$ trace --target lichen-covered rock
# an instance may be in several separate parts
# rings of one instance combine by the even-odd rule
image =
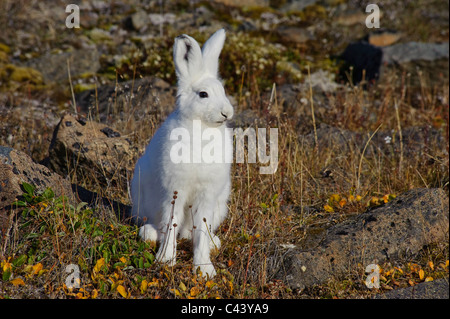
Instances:
[[[19,198],[25,192],[21,187],[24,182],[35,186],[38,192],[50,188],[54,191],[57,196],[63,195],[73,199],[73,195],[70,182],[51,171],[46,167],[36,163],[26,154],[8,147],[0,146],[0,233],[2,233],[8,228],[10,219],[10,213],[12,208],[11,204]]]
[[[316,241],[313,247],[296,248],[290,248],[282,254],[278,253],[275,260],[269,261],[273,268],[269,271],[275,278],[285,280],[290,287],[300,289],[322,283],[330,278],[348,273],[359,264],[364,266],[382,263],[388,260],[393,260],[406,254],[416,254],[426,245],[437,242],[449,242],[449,206],[448,197],[442,189],[414,189],[399,196],[394,200],[383,206],[378,207],[333,226],[324,232],[321,239]]]
[[[79,120],[70,115],[65,115],[57,126],[55,130],[52,142],[50,147],[48,161],[48,166],[64,176],[76,177],[77,182],[82,182],[86,180],[95,181],[101,186],[118,186],[125,190],[129,176],[133,169],[137,149],[132,146],[129,140],[107,126],[103,124],[92,121]]]

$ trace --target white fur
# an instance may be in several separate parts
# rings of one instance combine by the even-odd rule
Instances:
[[[186,35],[178,36],[175,41],[173,54],[178,82],[177,107],[156,132],[142,157],[137,162],[131,184],[131,194],[133,205],[132,215],[135,219],[146,224],[140,228],[139,235],[143,240],[160,241],[160,247],[155,258],[160,262],[175,264],[176,242],[177,237],[193,239],[194,273],[199,266],[204,275],[214,276],[216,273],[210,259],[210,249],[221,245],[214,233],[227,214],[227,203],[231,188],[229,163],[173,163],[170,158],[170,151],[175,142],[170,140],[170,133],[176,128],[183,128],[192,133],[194,120],[200,120],[202,131],[208,128],[217,128],[223,134],[222,153],[226,156],[231,156],[232,148],[232,137],[226,130],[226,121],[233,117],[233,109],[218,78],[218,59],[225,40],[225,30],[221,29],[214,33],[201,49],[196,40]],[[198,93],[202,91],[207,92],[208,98],[201,98]],[[172,205],[174,191],[177,191],[177,198]],[[202,146],[210,142],[203,140]],[[194,154],[190,154],[191,160]]]

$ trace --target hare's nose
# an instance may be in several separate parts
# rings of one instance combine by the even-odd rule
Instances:
[[[225,118],[225,120],[229,117],[227,115],[222,112],[221,111],[221,115]]]

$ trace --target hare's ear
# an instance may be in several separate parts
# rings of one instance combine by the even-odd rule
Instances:
[[[204,65],[206,70],[212,74],[212,75],[217,76],[218,72],[218,62],[219,56],[223,47],[226,36],[225,29],[220,29],[213,34],[206,42],[203,46],[202,50],[203,60]]]
[[[175,42],[174,47],[173,54],[176,72],[179,81],[184,82],[193,80],[199,73],[203,68],[203,63],[201,50],[199,45],[196,40],[191,37],[187,35],[182,35],[175,38]]]

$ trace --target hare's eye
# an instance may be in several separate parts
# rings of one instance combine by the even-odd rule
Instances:
[[[204,91],[200,91],[202,92],[199,92],[199,97],[202,98],[208,98],[208,93]]]

